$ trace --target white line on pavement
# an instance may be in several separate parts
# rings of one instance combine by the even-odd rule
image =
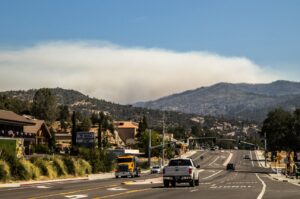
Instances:
[[[218,171],[218,172],[211,175],[207,177],[203,178],[203,180],[209,179],[210,178],[222,172],[223,171]]]
[[[266,185],[264,181],[260,178],[258,174],[256,174],[257,177],[261,182],[263,186],[263,187],[258,197],[256,198],[258,199],[262,199],[266,190]]]
[[[250,160],[252,164],[252,167],[254,167],[253,159],[251,149],[250,152],[250,157],[251,159]]]
[[[255,150],[255,156],[256,154],[257,161],[259,165],[259,167],[262,167],[262,165],[258,156],[257,152]]]
[[[224,163],[223,162],[223,166],[226,166],[230,161],[233,155],[230,151],[230,153],[228,157]]]
[[[207,166],[210,166],[216,162],[220,157],[218,157],[212,162]]]

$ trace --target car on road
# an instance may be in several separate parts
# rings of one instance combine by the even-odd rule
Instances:
[[[176,183],[189,183],[190,187],[199,186],[199,171],[200,165],[195,165],[194,161],[192,159],[188,158],[176,158],[170,160],[168,166],[164,167],[163,172],[163,179],[164,187],[169,187],[169,186],[171,182],[172,187],[176,187]]]
[[[250,156],[248,155],[244,155],[244,159],[250,159]]]
[[[226,170],[234,171],[235,169],[235,165],[232,163],[228,163],[226,167]]]
[[[151,174],[158,173],[162,172],[161,171],[161,167],[157,165],[153,166],[152,166],[151,170]]]

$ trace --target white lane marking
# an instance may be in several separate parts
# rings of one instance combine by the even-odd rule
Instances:
[[[198,157],[193,160],[195,161],[199,159],[199,158],[209,152],[207,151],[205,152],[201,154],[200,153]]]
[[[223,171],[218,171],[218,172],[211,175],[207,177],[203,178],[203,180],[208,179],[222,172]]]
[[[129,190],[121,187],[113,187],[115,188],[110,188],[106,190],[113,191],[120,191]]]
[[[266,185],[264,181],[260,178],[258,174],[256,174],[257,177],[261,182],[263,186],[263,187],[260,193],[257,198],[258,199],[262,199],[266,190]]]
[[[87,195],[69,195],[64,197],[72,199],[75,199],[86,198],[89,196]]]
[[[250,157],[251,159],[250,160],[252,164],[252,167],[254,167],[253,159],[251,149],[250,152]]]
[[[226,166],[230,161],[233,155],[230,151],[230,153],[228,157],[224,163],[223,162],[223,166]]]
[[[194,192],[198,191],[198,189],[194,189],[189,192]]]
[[[35,188],[44,189],[50,188],[51,187],[43,186],[38,186]]]
[[[225,189],[236,188],[247,189],[245,188],[250,188],[253,186],[212,186],[209,188],[214,189]]]
[[[220,157],[218,157],[212,162],[207,166],[210,166],[216,162]]]

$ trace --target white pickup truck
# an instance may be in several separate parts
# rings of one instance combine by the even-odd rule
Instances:
[[[190,186],[198,186],[199,184],[199,171],[200,165],[196,166],[192,159],[188,158],[176,158],[170,160],[168,166],[164,167],[163,172],[163,178],[164,186],[169,188],[170,182],[173,187],[177,186],[176,185],[176,183],[189,183]]]

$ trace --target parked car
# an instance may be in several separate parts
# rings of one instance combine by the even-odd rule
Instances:
[[[200,164],[196,166],[192,159],[188,158],[176,158],[170,160],[168,166],[164,167],[163,172],[163,182],[165,187],[169,187],[170,182],[173,187],[177,186],[176,185],[176,183],[189,183],[190,186],[199,186],[199,173],[198,169],[200,168]]]
[[[244,158],[245,159],[250,159],[250,156],[249,155],[245,155]]]
[[[235,165],[232,163],[228,163],[226,169],[232,171],[236,170],[235,169]]]
[[[157,165],[153,166],[152,166],[151,170],[151,174],[158,173],[162,172],[161,171],[161,167]]]

